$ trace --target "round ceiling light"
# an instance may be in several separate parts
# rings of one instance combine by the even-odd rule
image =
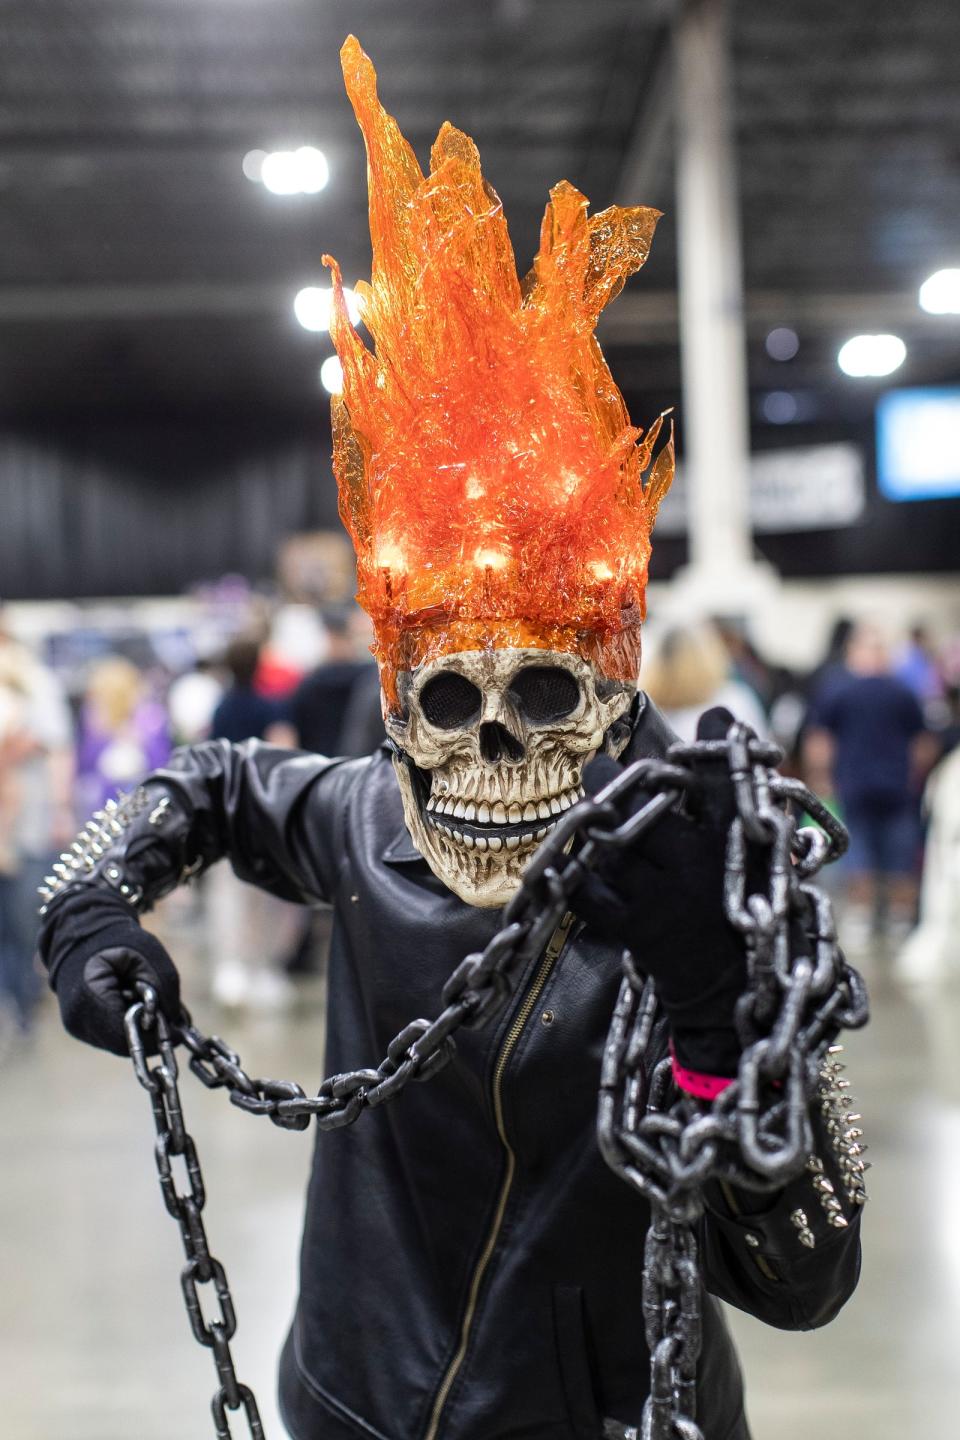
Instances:
[[[319,375],[320,380],[326,391],[332,395],[339,395],[343,388],[343,375],[342,366],[338,356],[332,355],[326,358],[320,368]]]
[[[840,369],[849,376],[857,378],[876,378],[883,377],[896,371],[906,358],[906,346],[900,337],[890,334],[864,334],[852,337],[838,350],[837,361]]]
[[[251,150],[244,157],[242,165],[244,175],[254,183],[262,183],[267,190],[276,195],[315,194],[325,188],[330,178],[329,164],[323,152],[315,146],[305,145],[296,149],[271,151]]]
[[[772,391],[763,397],[762,408],[763,418],[769,423],[778,425],[791,423],[797,420],[799,413],[799,406],[796,398],[792,393],[784,391]]]
[[[795,357],[799,349],[799,339],[795,331],[787,327],[778,327],[770,331],[765,340],[765,348],[772,359],[779,361],[787,361]]]
[[[307,286],[298,291],[294,299],[293,307],[296,318],[305,329],[316,332],[328,330],[332,316],[333,304],[333,290],[329,287]],[[355,325],[359,323],[360,317],[358,304],[353,290],[344,286],[344,295],[350,320]]]
[[[944,268],[934,273],[921,285],[918,298],[920,306],[927,312],[933,314],[960,314],[960,268]]]

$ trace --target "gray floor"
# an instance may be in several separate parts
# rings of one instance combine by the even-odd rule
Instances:
[[[151,1124],[146,1101],[124,1062],[82,1048],[63,1035],[49,1006],[31,1043],[8,1049],[0,1076],[0,1136],[4,1173],[0,1193],[0,1436],[19,1440],[209,1440],[213,1363],[189,1336],[177,1280],[181,1254],[177,1230],[160,1205],[151,1155]],[[871,1198],[865,1217],[866,1264],[859,1292],[833,1327],[812,1335],[781,1334],[736,1315],[755,1440],[899,1440],[956,1435],[960,1429],[960,1214],[957,1171],[960,1166],[960,995],[940,992],[924,1001],[897,991],[881,958],[867,967],[874,997],[874,1023],[851,1043],[851,1068],[872,1149]],[[227,1266],[241,1320],[235,1351],[241,1376],[258,1390],[269,1438],[284,1435],[273,1404],[274,1362],[292,1306],[300,1206],[311,1136],[285,1133],[240,1113],[187,1076],[183,1086],[189,1126],[197,1139],[208,1182],[207,1226],[213,1248]],[[293,1019],[221,1020],[198,1003],[200,1023],[225,1030],[253,1069],[312,1082],[321,1074],[320,1017],[316,1009]]]

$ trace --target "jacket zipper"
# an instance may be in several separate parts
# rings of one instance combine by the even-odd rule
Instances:
[[[505,1038],[497,1060],[492,1083],[493,1108],[497,1133],[508,1158],[490,1231],[473,1273],[461,1329],[460,1344],[445,1374],[433,1407],[429,1424],[424,1440],[435,1440],[448,1397],[467,1352],[481,1285],[498,1240],[516,1169],[516,1158],[507,1136],[503,1119],[502,1083],[507,1064],[567,939],[574,917],[568,912],[551,937],[530,988]]]

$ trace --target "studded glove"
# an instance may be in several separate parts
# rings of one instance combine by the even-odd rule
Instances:
[[[699,767],[702,787],[698,800],[689,799],[686,813],[671,811],[660,818],[635,849],[616,853],[602,868],[590,875],[572,901],[577,913],[609,942],[631,949],[641,969],[651,976],[671,1029],[676,1057],[684,1068],[718,1076],[735,1075],[741,1048],[734,1027],[734,1007],[747,984],[746,955],[743,939],[726,918],[723,906],[725,847],[730,822],[737,811],[725,760],[704,761]],[[584,787],[594,794],[620,773],[621,767],[606,756],[598,756],[584,770]],[[718,706],[701,717],[697,739],[723,739],[734,717]],[[634,802],[637,809],[649,797],[638,792]]]

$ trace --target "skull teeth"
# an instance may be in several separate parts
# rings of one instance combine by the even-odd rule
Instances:
[[[523,824],[533,827],[539,821],[550,821],[549,828],[584,795],[581,786],[558,795],[524,803],[514,802],[508,805],[503,801],[474,801],[452,795],[430,796],[426,803],[426,809],[432,821],[444,816],[476,826],[502,827]],[[522,834],[518,837],[496,837],[502,844],[492,848],[501,849],[505,841],[507,849],[518,848],[508,842],[516,838],[518,843],[526,841],[527,836]],[[541,824],[530,831],[530,839],[542,839],[547,831]],[[456,831],[451,824],[438,827],[454,835],[462,835],[463,831]],[[474,831],[473,839],[474,845],[478,837]]]
[[[505,836],[494,834],[484,835],[479,833],[475,827],[471,832],[458,829],[438,817],[434,811],[430,816],[434,828],[469,850],[500,852],[504,850],[512,853],[520,848],[527,848],[543,840],[555,828],[556,822],[555,818],[550,824],[516,834]]]

